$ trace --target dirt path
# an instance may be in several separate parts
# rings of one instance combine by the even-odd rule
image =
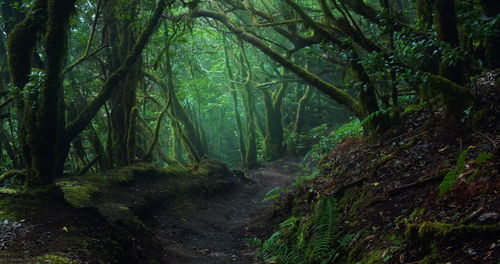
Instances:
[[[243,238],[250,235],[247,230],[248,226],[256,221],[261,216],[272,209],[272,202],[265,203],[261,202],[268,191],[277,186],[288,185],[294,180],[294,176],[299,170],[294,165],[298,160],[288,158],[273,163],[267,167],[251,171],[247,175],[254,183],[244,184],[231,192],[200,201],[194,204],[192,203],[179,206],[175,209],[164,209],[154,216],[154,225],[153,229],[166,248],[165,258],[167,263],[178,264],[187,264],[191,263],[202,264],[237,263],[241,264],[258,263],[252,250],[245,245]]]

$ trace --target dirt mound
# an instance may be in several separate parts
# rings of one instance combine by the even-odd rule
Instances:
[[[62,179],[57,183],[63,191],[66,200],[61,199],[20,194],[0,194],[0,215],[2,232],[0,236],[0,263],[167,263],[162,243],[143,222],[154,210],[197,197],[205,197],[237,185],[237,180],[223,164],[205,161],[196,170],[180,167],[158,168],[151,164],[137,164],[96,175],[88,175]]]

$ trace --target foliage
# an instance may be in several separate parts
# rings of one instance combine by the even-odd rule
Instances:
[[[316,178],[319,174],[319,169],[317,168],[310,169],[309,167],[301,163],[296,164],[302,171],[296,174],[296,179],[290,185],[284,186],[277,186],[268,191],[265,196],[262,200],[262,202],[266,202],[278,198],[282,196],[282,194],[289,192],[288,191],[302,187],[307,181]]]
[[[340,237],[339,230],[339,214],[337,202],[333,197],[322,197],[317,203],[315,207],[314,212],[309,218],[303,218],[292,216],[280,224],[280,229],[263,242],[255,238],[247,240],[251,245],[259,247],[259,255],[267,262],[274,262],[279,264],[292,263],[302,264],[317,263],[327,264],[335,254],[347,246],[355,235],[350,234]]]
[[[320,134],[316,134],[316,143],[312,146],[310,151],[307,153],[306,158],[309,157],[314,160],[318,161],[327,153],[342,143],[343,140],[347,138],[358,137],[362,134],[363,130],[362,126],[362,122],[356,119],[351,119],[351,121],[342,125],[335,130],[329,133],[324,125],[316,128],[315,132],[319,130],[322,130],[326,132]]]
[[[442,196],[446,195],[455,185],[457,183],[459,175],[465,171],[465,164],[467,156],[471,148],[470,146],[461,152],[457,160],[456,164],[456,168],[452,169],[451,170],[447,172],[439,186],[439,195]]]
[[[339,221],[337,201],[332,198],[322,198],[319,202],[315,209],[313,222],[316,225],[316,229],[312,236],[312,240],[306,253],[306,256],[310,263],[318,262],[323,263],[329,263],[335,251],[331,246],[339,236],[338,231],[338,227]]]
[[[447,172],[439,186],[439,195],[442,197],[446,195],[457,183],[459,179],[469,168],[467,164],[467,158],[469,154],[470,150],[474,149],[474,146],[468,146],[465,150],[461,152],[457,159],[455,167],[451,169]],[[475,177],[482,171],[480,165],[493,158],[493,154],[484,152],[480,152],[474,161],[475,166],[476,166],[465,180],[466,183],[470,184]]]

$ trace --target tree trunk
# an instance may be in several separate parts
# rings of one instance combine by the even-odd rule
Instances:
[[[257,159],[256,128],[255,119],[254,121],[255,113],[255,100],[254,96],[252,92],[252,72],[250,68],[249,62],[246,56],[245,50],[242,42],[240,42],[240,66],[242,75],[242,79],[245,80],[244,85],[245,92],[244,95],[245,111],[246,115],[247,137],[245,159],[245,169],[248,170],[256,168],[258,165]]]
[[[420,23],[424,29],[427,29],[431,27],[433,23],[433,3],[431,3],[435,0],[417,0],[416,3],[416,12],[417,18]]]
[[[305,117],[304,119],[305,111],[305,109],[312,95],[312,88],[311,86],[307,86],[306,90],[303,95],[299,100],[298,102],[296,114],[295,119],[294,134],[298,135],[302,133],[303,131]]]
[[[71,141],[87,126],[103,104],[109,99],[112,89],[121,79],[135,62],[145,46],[157,23],[165,7],[165,2],[160,0],[154,13],[133,49],[125,60],[103,85],[102,90],[86,108],[79,113],[78,117],[66,126],[65,121],[63,78],[62,72],[66,60],[69,23],[70,17],[74,10],[74,0],[38,0],[33,4],[33,8],[23,22],[19,23],[11,33],[9,37],[9,65],[11,72],[11,80],[19,91],[23,90],[31,70],[31,59],[38,40],[38,36],[45,35],[45,52],[44,57],[46,61],[45,76],[41,86],[41,93],[22,97],[17,94],[16,98],[18,110],[23,113],[20,123],[19,135],[27,174],[25,186],[27,190],[42,188],[53,184],[55,177],[62,175],[65,160],[68,155]],[[42,33],[46,24],[46,33]]]
[[[127,165],[130,161],[128,154],[136,150],[129,150],[128,138],[129,124],[132,122],[131,117],[132,110],[136,103],[136,91],[141,84],[143,76],[142,61],[142,56],[139,56],[138,60],[131,68],[124,78],[113,90],[110,101],[111,109],[111,135],[112,143],[106,151],[113,155],[114,167]],[[111,72],[117,69],[123,60],[133,47],[136,40],[135,32],[129,29],[133,21],[132,20],[136,11],[134,5],[118,8],[117,1],[108,1],[104,7],[106,11],[104,18],[106,25],[106,33],[110,41],[113,45],[108,58]],[[132,145],[129,147],[136,147]]]
[[[228,47],[227,48],[226,38],[223,39],[225,59],[225,64],[227,71],[228,80],[230,85],[230,89],[231,97],[233,101],[234,109],[234,113],[237,130],[239,147],[240,159],[240,165],[244,168],[245,161],[245,157],[246,149],[244,139],[243,129],[242,124],[239,107],[238,106],[238,97],[236,89],[236,86],[234,82],[234,75],[232,67],[229,60]]]
[[[245,94],[245,106],[247,133],[247,140],[246,145],[247,147],[245,155],[245,169],[248,170],[256,168],[258,166],[257,159],[256,133],[256,127],[254,119],[255,105],[255,100],[251,91],[250,92],[250,87],[246,87]]]
[[[447,43],[453,48],[460,48],[455,9],[455,0],[435,0],[434,7],[434,21],[438,35],[440,41]],[[439,69],[439,73],[441,76],[461,85],[465,84],[465,74],[463,64],[461,61],[457,61],[453,66],[446,62],[441,62]]]
[[[486,59],[487,67],[491,69],[495,69],[500,67],[500,34],[497,29],[497,33],[493,35],[487,37],[485,41],[486,41]],[[481,0],[481,4],[483,8],[485,15],[490,18],[493,18],[500,15],[500,1],[496,0]]]
[[[284,83],[277,93],[275,98],[266,90],[262,90],[262,95],[264,99],[265,111],[266,116],[265,120],[266,124],[266,134],[264,140],[264,144],[263,151],[265,160],[270,161],[275,160],[281,158],[285,154],[286,150],[286,146],[284,142],[283,134],[282,115],[281,106],[284,95],[287,88],[287,83]]]
[[[64,96],[62,72],[67,56],[67,48],[69,21],[71,14],[73,13],[75,0],[70,1],[60,0],[49,0],[47,4],[47,12],[48,16],[45,43],[46,67],[46,79],[39,97],[39,107],[35,116],[35,129],[30,129],[27,134],[30,141],[31,155],[30,166],[27,167],[27,174],[26,185],[27,189],[34,189],[43,186],[51,185],[54,178],[63,173],[55,165],[62,156],[66,157],[69,150],[69,143],[64,134],[65,123],[64,122],[64,105],[63,100]],[[67,145],[68,152],[63,149]],[[25,111],[35,111],[33,109]]]

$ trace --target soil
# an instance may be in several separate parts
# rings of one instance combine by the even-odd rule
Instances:
[[[180,263],[187,264],[191,263],[202,264],[239,263],[260,263],[256,257],[254,250],[245,243],[244,238],[263,236],[266,232],[260,227],[255,229],[255,224],[266,215],[273,214],[273,201],[262,202],[262,200],[271,189],[277,186],[282,186],[291,184],[300,170],[297,166],[298,158],[285,158],[274,162],[265,167],[248,172],[244,183],[227,193],[223,193],[209,198],[186,202],[173,208],[166,208],[159,210],[145,224],[152,226],[153,231],[166,249],[164,257],[167,263]]]

